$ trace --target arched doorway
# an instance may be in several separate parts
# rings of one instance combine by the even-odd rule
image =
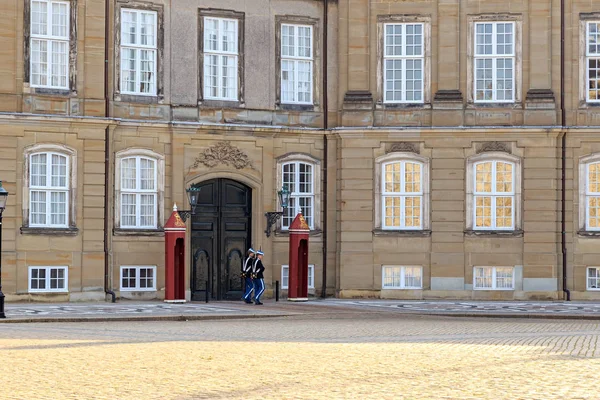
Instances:
[[[192,300],[204,300],[207,290],[210,299],[214,300],[231,299],[238,299],[242,297],[243,285],[241,274],[241,268],[245,252],[250,247],[251,239],[251,207],[252,189],[239,182],[228,179],[213,179],[194,185],[201,188],[199,203],[191,222],[191,246],[192,256],[191,289]]]

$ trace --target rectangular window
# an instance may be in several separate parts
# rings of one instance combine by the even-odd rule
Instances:
[[[282,265],[281,280],[281,288],[286,290],[289,289],[289,265]],[[314,265],[308,265],[308,289],[314,289]]]
[[[155,229],[157,226],[157,175],[156,160],[143,157],[129,157],[121,160],[121,217],[120,224],[121,228]]]
[[[586,206],[587,210],[586,227],[587,230],[600,230],[600,163],[590,163],[586,165]]]
[[[476,290],[514,290],[514,268],[510,267],[474,267],[474,281],[473,288]]]
[[[310,229],[314,229],[314,173],[312,164],[300,162],[290,162],[282,165],[282,184],[287,187],[290,192],[289,206],[285,209],[282,219],[282,229],[288,229],[300,209]]]
[[[514,164],[501,161],[487,161],[474,164],[475,171],[474,210],[475,220],[474,229],[487,230],[513,230],[515,209],[514,205],[515,199],[514,176]]]
[[[204,17],[204,30],[203,34],[204,40],[204,98],[206,99],[238,101],[238,57],[239,53],[238,42],[238,20],[234,19],[229,19],[209,17]]]
[[[384,27],[384,58],[383,62],[384,72],[384,103],[423,103],[424,43],[423,36],[424,24],[420,23],[413,24],[403,23],[386,23]]]
[[[475,74],[474,97],[476,102],[515,102],[515,22],[483,22],[475,24],[474,65]]]
[[[382,289],[422,289],[422,267],[418,266],[382,266]]]
[[[382,229],[422,229],[423,192],[422,177],[422,166],[420,163],[404,161],[400,161],[383,164],[382,184],[383,220]]]
[[[600,22],[586,22],[586,61],[587,89],[586,94],[588,102],[600,102]]]
[[[304,25],[299,25],[281,24],[281,103],[290,104],[313,104],[313,57],[312,26]]]
[[[156,95],[157,51],[157,12],[151,11],[128,9],[121,9],[121,45],[120,50],[121,58],[120,62],[121,68],[121,93],[137,95]]]
[[[70,29],[69,24],[70,14],[68,1],[31,0],[30,40],[30,83],[32,87],[40,87],[60,89],[69,89],[69,39]]]
[[[156,266],[121,266],[121,291],[156,291]]]
[[[68,227],[68,211],[69,207],[68,200],[69,188],[68,157],[63,155],[54,153],[39,153],[30,155],[29,176],[29,193],[30,197],[29,224],[30,227],[59,227],[64,228]]]
[[[29,267],[29,279],[28,292],[68,292],[68,267],[39,267]]]

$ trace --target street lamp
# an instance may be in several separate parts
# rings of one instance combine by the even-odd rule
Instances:
[[[177,210],[182,220],[185,222],[190,215],[194,215],[197,204],[198,206],[200,191],[201,189],[198,187],[189,187],[186,191],[191,210]]]
[[[265,232],[267,237],[269,237],[271,233],[271,228],[274,223],[279,219],[280,219],[284,212],[287,208],[289,204],[290,196],[290,192],[287,187],[287,185],[283,185],[282,190],[278,191],[279,202],[282,207],[282,211],[268,212],[264,213],[267,219],[267,224]]]
[[[0,318],[6,318],[4,307],[5,297],[2,291],[2,284],[1,280],[2,274],[1,268],[2,254],[2,214],[5,208],[6,208],[6,204],[8,196],[8,192],[2,187],[2,181],[0,181]]]

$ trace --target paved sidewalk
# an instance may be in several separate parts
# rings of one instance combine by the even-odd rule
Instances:
[[[156,301],[136,302],[123,300],[116,303],[93,302],[87,303],[7,303],[6,308],[7,319],[0,319],[0,323],[29,322],[61,322],[147,320],[189,320],[263,318],[321,314],[321,315],[345,313],[395,313],[402,314],[469,317],[576,319],[600,320],[600,303],[590,302],[501,302],[479,301],[417,301],[317,299],[301,303],[282,301],[267,300],[263,306],[248,305],[240,301],[228,301],[205,303],[199,302],[175,304]]]

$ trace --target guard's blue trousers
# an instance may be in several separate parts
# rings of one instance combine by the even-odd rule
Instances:
[[[260,298],[265,290],[264,279],[255,278],[254,281],[255,298],[255,302],[260,302]]]
[[[251,277],[246,277],[244,278],[245,286],[244,295],[243,297],[244,301],[250,302],[252,298],[252,292],[254,291],[254,287],[253,280]]]

